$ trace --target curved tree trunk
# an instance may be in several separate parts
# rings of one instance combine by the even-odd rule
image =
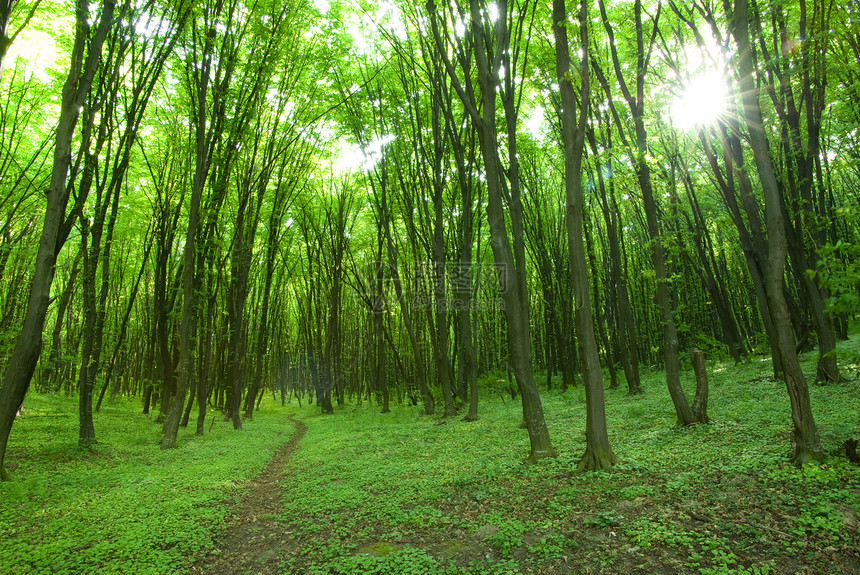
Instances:
[[[445,61],[449,77],[475,124],[484,165],[487,193],[487,208],[491,247],[500,282],[501,300],[506,321],[509,362],[521,396],[524,423],[529,435],[530,447],[529,461],[556,456],[545,421],[539,393],[534,378],[531,359],[530,328],[528,318],[528,290],[525,281],[524,245],[522,235],[522,204],[519,200],[517,187],[509,196],[509,206],[514,234],[513,248],[508,233],[504,203],[505,176],[499,159],[500,143],[497,127],[496,108],[501,65],[504,58],[510,64],[510,46],[511,32],[507,2],[497,2],[498,11],[493,38],[495,42],[493,55],[487,52],[487,34],[481,3],[472,1],[469,27],[474,37],[473,49],[481,98],[480,106],[476,100],[474,90],[466,91],[460,83],[449,61]],[[439,27],[439,20],[435,5],[431,0],[428,5],[433,33],[443,58],[447,58]],[[507,69],[505,80],[508,95],[503,99],[506,109],[506,124],[511,131],[516,120],[509,111],[512,97],[511,84],[515,70]],[[512,174],[509,179],[513,187],[518,186],[516,175]],[[515,150],[515,143],[508,141],[509,151]]]
[[[88,4],[83,0],[77,0],[76,5],[76,32],[69,74],[63,88],[59,121],[55,133],[55,144],[50,184],[47,190],[47,203],[24,321],[0,383],[0,480],[8,479],[4,464],[9,435],[16,415],[29,387],[42,346],[42,336],[57,256],[68,236],[70,225],[65,221],[69,195],[67,180],[72,153],[71,146],[80,111],[89,93],[98,66],[101,50],[109,30],[114,24],[115,1],[104,0],[94,36],[88,38],[90,28]],[[79,196],[75,200],[81,204],[86,199]]]
[[[645,78],[648,67],[642,17],[643,10],[641,0],[634,1],[634,13],[636,32],[636,55],[637,59],[635,93],[629,89],[623,73],[614,39],[612,24],[608,19],[604,1],[600,0],[599,4],[604,26],[608,36],[616,78],[633,117],[634,131],[634,141],[629,145],[622,123],[616,114],[616,123],[623,142],[633,157],[637,179],[643,198],[646,225],[651,246],[651,261],[655,272],[656,290],[655,300],[660,311],[663,336],[663,356],[666,372],[666,383],[676,411],[678,425],[685,426],[698,422],[692,412],[680,382],[679,342],[669,287],[669,278],[666,267],[666,260],[657,205],[653,191],[651,171],[646,158],[648,146],[645,118]],[[597,70],[607,96],[611,98],[611,92],[601,71]],[[658,15],[654,20],[654,29],[651,34],[651,43],[656,35]]]
[[[733,35],[738,47],[738,69],[745,116],[756,166],[764,195],[768,237],[768,262],[766,280],[767,298],[777,337],[777,348],[782,361],[784,379],[790,399],[793,425],[793,448],[792,461],[798,465],[814,460],[821,460],[824,456],[812,412],[807,385],[798,361],[788,307],[783,290],[787,245],[779,188],[770,155],[768,140],[763,128],[760,105],[754,81],[754,68],[749,38],[747,0],[735,0],[731,22]]]

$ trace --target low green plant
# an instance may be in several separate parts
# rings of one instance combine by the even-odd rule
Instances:
[[[287,415],[303,417],[309,429],[286,469],[282,508],[270,510],[295,541],[282,549],[282,573],[409,573],[495,575],[504,573],[655,572],[669,568],[682,574],[769,573],[786,561],[806,565],[811,572],[827,572],[829,561],[860,545],[856,523],[860,505],[860,468],[837,455],[798,470],[788,464],[791,425],[785,385],[773,379],[768,358],[751,356],[741,366],[709,361],[711,423],[678,430],[662,372],[643,370],[644,395],[629,397],[622,389],[606,390],[608,430],[618,463],[611,473],[576,474],[574,469],[584,449],[585,404],[583,387],[542,394],[547,424],[559,457],[533,465],[521,463],[530,446],[519,403],[482,393],[478,422],[423,416],[420,406],[392,404],[392,413],[380,414],[377,406],[337,406],[335,415],[319,416],[316,406],[283,410],[266,406],[240,434],[217,421],[212,433],[200,439],[184,431],[177,450],[158,450],[159,428],[130,401],[110,405],[96,420],[101,442],[88,451],[77,448],[73,400],[32,395],[12,437],[11,460],[19,465],[15,482],[0,484],[0,565],[12,573],[179,573],[208,552],[224,521],[224,500],[239,492],[243,480],[260,470],[275,447],[293,432]],[[846,437],[860,437],[860,423],[855,416],[856,385],[811,386],[810,393],[825,452],[835,453]],[[860,358],[860,347],[854,341],[840,342],[839,353]],[[815,353],[800,356],[807,375],[815,374]],[[685,371],[682,382],[689,395],[696,384]]]
[[[551,534],[541,538],[536,542],[528,546],[528,550],[529,554],[533,555],[543,560],[553,559],[562,556],[565,550],[567,542],[565,538],[559,534]]]
[[[613,510],[599,512],[592,517],[585,519],[585,523],[601,527],[608,527],[619,523],[625,518]]]
[[[76,399],[31,393],[25,401],[23,414],[16,420],[6,459],[18,465],[12,481],[0,483],[0,571],[10,574],[37,573],[78,574],[82,573],[145,574],[161,575],[186,572],[191,562],[213,550],[213,537],[221,528],[228,509],[225,501],[239,493],[245,480],[258,473],[269,460],[274,450],[295,431],[288,418],[292,410],[265,404],[239,434],[229,424],[216,422],[205,436],[196,436],[193,430],[180,429],[179,448],[164,451],[158,447],[161,426],[154,422],[154,417],[141,414],[138,402],[121,399],[105,405],[94,417],[99,442],[87,449],[77,447]]]

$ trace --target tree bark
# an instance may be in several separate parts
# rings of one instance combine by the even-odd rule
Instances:
[[[500,143],[497,130],[496,105],[502,60],[507,57],[506,77],[509,81],[517,71],[510,66],[510,49],[511,29],[508,23],[508,5],[506,1],[497,2],[498,15],[491,33],[485,21],[486,7],[478,0],[471,0],[469,29],[474,37],[473,48],[481,101],[479,106],[471,85],[468,91],[462,86],[446,55],[447,50],[439,28],[439,18],[434,1],[427,2],[433,34],[452,83],[476,126],[484,167],[487,190],[487,212],[489,223],[491,249],[499,275],[501,298],[506,321],[509,362],[521,396],[524,423],[529,435],[530,447],[529,461],[533,462],[546,457],[553,457],[557,454],[551,443],[531,365],[531,349],[528,313],[528,290],[525,281],[524,247],[522,236],[522,204],[514,192],[509,199],[512,226],[521,233],[513,248],[509,237],[503,201],[504,175],[499,157]],[[506,112],[506,120],[509,130],[516,119]],[[493,54],[488,54],[487,47],[495,43]],[[511,176],[511,184],[517,186],[516,177]],[[519,7],[525,11],[529,8],[527,4]],[[509,89],[508,98],[514,98]]]
[[[76,279],[80,269],[79,265],[82,252],[79,250],[72,263],[72,267],[63,289],[57,308],[57,315],[53,329],[51,339],[52,343],[46,367],[42,373],[43,384],[55,391],[59,390],[60,363],[66,361],[61,359],[63,343],[63,323],[66,319],[66,314],[76,287]]]
[[[704,353],[698,349],[692,349],[691,358],[697,384],[695,396],[691,408],[694,414],[700,423],[709,423],[709,418],[707,414],[708,394],[708,378],[705,363]]]
[[[684,426],[697,423],[680,383],[679,340],[669,288],[670,279],[666,267],[666,259],[657,204],[653,190],[651,170],[646,158],[648,145],[644,114],[645,90],[644,81],[648,66],[645,48],[641,0],[634,1],[634,13],[636,32],[636,54],[637,58],[635,95],[628,89],[622,70],[614,40],[612,25],[607,16],[604,1],[599,1],[604,27],[609,37],[612,57],[615,74],[633,117],[634,129],[634,144],[626,146],[632,153],[638,183],[642,194],[647,230],[651,246],[651,260],[655,272],[656,290],[655,300],[660,311],[663,335],[663,358],[665,366],[667,386],[675,408],[678,425]],[[616,121],[622,140],[626,141],[622,125],[616,116]],[[611,93],[604,81],[604,88],[609,98]],[[651,36],[656,35],[656,22],[660,15],[655,18],[655,29]]]
[[[581,177],[586,125],[589,114],[590,90],[588,64],[587,0],[581,0],[579,9],[581,62],[579,70],[571,70],[571,60],[567,29],[570,22],[564,0],[553,0],[552,20],[555,40],[556,77],[559,84],[562,108],[561,119],[564,150],[566,213],[566,224],[572,283],[574,287],[576,332],[583,368],[583,380],[586,392],[586,450],[577,466],[579,471],[611,470],[616,458],[609,443],[606,425],[603,382],[589,291],[588,272],[583,234],[584,200]],[[580,83],[579,107],[571,77],[578,72]]]
[[[777,338],[777,348],[782,361],[784,379],[790,399],[793,425],[794,449],[792,460],[797,466],[812,460],[821,460],[824,456],[812,412],[807,385],[798,361],[788,308],[783,290],[787,245],[779,188],[771,159],[767,137],[764,131],[758,93],[755,84],[748,23],[747,0],[735,0],[731,22],[732,32],[738,47],[738,71],[745,117],[756,167],[764,195],[768,236],[767,240],[768,258],[766,281],[767,298]]]
[[[69,191],[67,180],[72,151],[71,146],[81,107],[89,94],[93,79],[99,64],[101,50],[110,28],[114,27],[114,0],[104,0],[94,36],[90,37],[90,29],[88,4],[83,0],[76,0],[76,31],[70,70],[63,88],[60,115],[55,135],[55,144],[50,184],[46,191],[47,203],[24,322],[4,372],[0,392],[0,480],[9,479],[4,464],[9,435],[16,415],[26,395],[42,346],[42,333],[50,297],[50,292],[58,252],[65,243],[69,228],[66,222]],[[81,203],[83,198],[77,197],[77,203]]]

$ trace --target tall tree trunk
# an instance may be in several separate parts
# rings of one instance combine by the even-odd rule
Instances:
[[[589,90],[587,13],[586,0],[581,0],[578,15],[580,26],[580,48],[582,55],[579,70],[572,70],[567,28],[570,20],[563,0],[553,0],[552,18],[555,43],[556,77],[559,84],[562,109],[561,119],[564,150],[566,211],[566,221],[572,282],[574,287],[576,333],[583,365],[583,380],[586,392],[586,449],[578,465],[579,471],[610,470],[617,460],[610,446],[607,434],[602,373],[594,330],[594,321],[589,294],[588,271],[583,234],[584,201],[581,177],[586,125],[588,117]],[[570,77],[579,71],[580,87],[579,107]]]
[[[510,35],[508,6],[506,1],[497,2],[498,14],[492,36],[495,43],[494,54],[487,54],[488,33],[483,15],[486,9],[478,0],[472,0],[470,12],[470,29],[474,37],[473,47],[481,100],[480,107],[475,98],[475,93],[464,89],[446,55],[446,48],[439,29],[439,16],[432,0],[428,4],[433,33],[450,78],[476,126],[484,167],[487,189],[487,210],[493,256],[499,275],[501,296],[506,321],[509,362],[521,396],[524,423],[530,438],[530,461],[557,455],[551,443],[532,369],[527,287],[525,280],[524,246],[522,236],[522,205],[515,191],[510,194],[509,203],[514,230],[520,232],[513,248],[508,233],[503,199],[504,177],[499,156],[500,142],[496,125],[496,106],[502,59],[510,56]],[[506,67],[506,78],[510,79],[517,71]],[[507,126],[516,119],[506,112]],[[512,187],[516,179],[513,175],[511,181]],[[509,90],[508,98],[515,97]],[[529,6],[519,6],[524,11]]]
[[[120,326],[120,331],[117,337],[112,354],[107,366],[107,371],[103,385],[96,404],[95,411],[99,411],[103,398],[111,380],[118,355],[125,338],[129,321],[137,296],[141,281],[146,270],[152,243],[150,236],[150,229],[148,229],[144,239],[145,246],[138,275],[132,288]],[[113,391],[110,399],[113,399]]]
[[[390,393],[388,377],[387,354],[385,335],[384,316],[386,309],[384,290],[384,276],[381,258],[384,247],[384,234],[379,233],[377,243],[380,260],[377,264],[375,283],[376,298],[371,313],[373,325],[373,335],[375,343],[375,372],[376,382],[382,396],[382,406],[381,413],[390,413]]]
[[[46,192],[47,204],[24,321],[4,372],[0,392],[0,480],[9,479],[4,464],[8,439],[15,417],[28,389],[42,347],[42,336],[57,256],[68,236],[71,224],[66,221],[69,192],[67,181],[72,154],[71,145],[81,108],[89,94],[93,79],[99,64],[100,52],[109,31],[113,26],[115,1],[104,0],[95,33],[90,37],[90,16],[87,1],[77,0],[76,5],[76,31],[69,74],[63,87],[60,114],[55,135],[55,144],[50,184]],[[75,204],[82,204],[85,198],[78,196]]]
[[[633,117],[634,131],[634,145],[626,145],[633,157],[637,179],[642,195],[648,236],[651,244],[651,261],[655,272],[656,290],[655,300],[660,311],[663,336],[663,357],[666,373],[667,386],[675,408],[678,425],[685,426],[698,422],[692,412],[680,382],[679,340],[669,288],[669,277],[666,267],[666,259],[657,204],[654,194],[650,167],[647,161],[648,142],[645,121],[645,81],[648,65],[644,36],[641,0],[634,0],[634,13],[636,32],[636,78],[635,93],[631,92],[625,80],[615,44],[611,23],[608,19],[604,1],[599,1],[603,23],[609,37],[611,52],[616,78]],[[616,121],[622,140],[626,141],[622,125],[616,116]],[[655,18],[651,42],[656,34],[656,24],[659,18],[659,13]],[[611,93],[607,84],[602,80],[607,97],[611,99]]]
[[[196,106],[195,151],[195,165],[189,207],[188,222],[182,256],[182,308],[179,323],[179,380],[176,391],[170,401],[163,428],[162,449],[176,447],[176,439],[188,387],[193,376],[192,339],[196,324],[196,261],[198,230],[201,218],[200,209],[205,184],[208,176],[214,127],[208,125],[207,97],[216,36],[216,23],[223,4],[218,0],[214,14],[205,14],[212,19],[204,35],[205,47],[200,70],[195,71],[196,99],[192,104]]]
[[[735,0],[731,22],[732,32],[738,47],[738,71],[745,117],[756,167],[764,195],[767,226],[768,261],[766,279],[767,298],[777,337],[777,346],[782,362],[784,379],[790,399],[793,425],[794,452],[791,460],[798,465],[814,460],[820,460],[824,457],[812,411],[806,381],[798,361],[788,308],[783,289],[787,244],[779,189],[770,154],[768,141],[763,126],[758,91],[755,86],[754,73],[748,25],[747,0]]]
[[[80,269],[79,264],[83,253],[79,250],[73,261],[71,270],[64,286],[57,308],[57,316],[52,331],[51,348],[47,362],[47,366],[42,373],[44,384],[54,391],[58,390],[60,385],[59,378],[61,372],[60,363],[66,361],[61,358],[63,345],[63,323],[66,319],[66,314],[76,286],[76,279]]]
[[[606,227],[609,265],[610,300],[615,299],[616,311],[613,323],[616,331],[616,340],[620,339],[619,354],[628,387],[628,395],[642,394],[639,368],[638,339],[634,316],[630,304],[627,282],[627,274],[621,271],[627,266],[621,247],[622,238],[619,232],[619,209],[616,201],[614,180],[609,179],[608,192],[604,176],[604,168],[608,173],[612,173],[611,160],[607,160],[605,167],[601,166],[597,169],[598,189],[597,197]],[[597,143],[593,128],[588,127],[586,133],[590,148],[594,157],[598,157]],[[607,119],[604,145],[611,146],[611,127]]]

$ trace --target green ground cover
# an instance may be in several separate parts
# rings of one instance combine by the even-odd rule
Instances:
[[[346,407],[334,417],[308,416],[308,432],[290,464],[282,520],[300,538],[283,565],[283,573],[663,573],[860,573],[857,520],[860,509],[860,468],[838,455],[840,445],[848,436],[860,437],[860,388],[855,381],[810,390],[825,449],[834,454],[824,463],[799,470],[789,466],[789,407],[784,385],[768,377],[768,363],[756,358],[746,365],[710,364],[710,424],[675,430],[674,413],[661,373],[647,370],[644,396],[628,397],[622,389],[607,392],[610,437],[620,461],[614,473],[571,474],[584,448],[584,391],[544,394],[545,412],[559,458],[534,465],[520,464],[528,449],[526,430],[518,429],[520,407],[517,401],[486,400],[477,423],[420,416],[418,407],[401,406],[385,416],[365,407]],[[848,377],[855,377],[851,344],[845,344],[843,362]],[[815,358],[809,353],[803,365],[812,373]],[[692,372],[685,373],[690,394],[694,388]]]
[[[223,502],[239,492],[243,481],[259,472],[270,459],[274,449],[289,438],[294,429],[287,419],[292,409],[264,407],[241,432],[234,431],[231,424],[222,422],[220,416],[206,423],[207,434],[197,438],[193,429],[180,431],[179,448],[163,452],[159,447],[161,425],[140,412],[139,400],[117,400],[94,415],[99,443],[87,450],[77,447],[76,399],[30,394],[25,402],[24,413],[16,420],[6,461],[18,465],[11,482],[0,482],[0,573],[105,574],[157,574],[184,573],[195,557],[212,549],[213,533],[217,535],[227,510]]]
[[[269,400],[241,433],[215,417],[202,438],[183,430],[177,450],[159,450],[160,426],[140,413],[137,400],[116,400],[95,417],[100,442],[88,451],[77,447],[75,399],[31,394],[13,432],[8,461],[18,465],[12,482],[0,483],[0,573],[182,573],[208,553],[224,525],[226,505],[294,431],[288,416],[302,417],[309,429],[285,469],[283,508],[272,510],[293,542],[281,550],[283,573],[477,574],[514,573],[860,573],[860,466],[850,464],[838,450],[846,437],[860,438],[860,386],[855,379],[810,391],[828,460],[799,470],[787,465],[789,446],[789,406],[783,384],[768,377],[768,363],[756,358],[740,367],[710,361],[710,424],[677,430],[662,373],[645,369],[644,396],[628,397],[622,389],[606,392],[610,437],[620,462],[613,473],[572,474],[584,446],[584,396],[582,388],[544,394],[545,413],[559,458],[534,465],[521,464],[527,452],[527,432],[519,428],[520,404],[486,391],[500,382],[485,377],[479,422],[421,416],[418,407],[398,406],[383,416],[376,405],[338,407],[334,416],[319,415],[315,406],[273,406]],[[858,346],[849,341],[841,347],[843,373],[856,378]],[[814,370],[814,353],[803,357],[807,374]],[[692,392],[692,372],[684,376]]]

